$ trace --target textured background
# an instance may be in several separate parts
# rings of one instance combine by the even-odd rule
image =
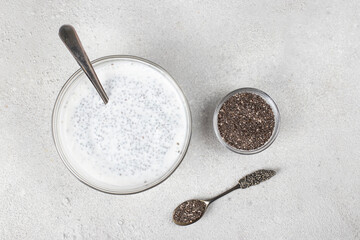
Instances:
[[[0,13],[0,239],[275,239],[360,239],[360,155],[358,146],[360,137],[360,93],[360,2],[356,0],[331,1],[327,0],[189,1],[34,1],[18,1],[2,0]],[[58,28],[66,22],[75,26],[91,59],[113,54],[128,54],[143,57],[158,63],[170,72],[179,83],[188,99],[193,113],[193,136],[187,156],[176,172],[166,181],[157,187],[139,194],[128,196],[107,195],[89,188],[76,180],[64,166],[57,154],[51,136],[50,122],[53,105],[60,89],[68,78],[78,67],[57,36]],[[282,124],[278,138],[270,148],[259,154],[251,156],[237,155],[222,147],[212,132],[212,115],[216,104],[226,93],[240,87],[254,87],[264,90],[277,102],[282,116]],[[171,220],[172,210],[182,201],[190,198],[212,196],[230,187],[243,175],[259,168],[279,169],[279,175],[264,184],[245,190],[239,190],[215,202],[201,221],[188,227],[177,227]]]

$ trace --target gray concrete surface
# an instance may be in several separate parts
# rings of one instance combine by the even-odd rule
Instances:
[[[1,2],[0,17],[0,239],[274,239],[360,239],[360,154],[359,150],[360,130],[360,2],[356,0],[338,1],[327,0],[191,1],[6,1]],[[144,57],[161,65],[175,77],[187,96],[193,113],[193,136],[188,154],[179,168],[169,179],[157,187],[143,193],[129,196],[108,195],[89,188],[76,180],[64,166],[57,154],[51,137],[50,122],[53,105],[58,92],[68,78],[78,67],[57,36],[58,28],[66,22],[75,26],[91,59],[113,54],[129,54]],[[277,102],[282,116],[282,124],[279,136],[273,145],[262,153],[251,156],[237,155],[222,147],[213,134],[211,119],[217,101],[227,93],[239,87],[254,87],[264,90]],[[172,209],[188,198],[212,196],[231,186],[243,175],[259,168],[276,168],[280,173],[270,181],[250,189],[234,192],[213,204],[207,214],[199,223],[186,227],[177,226],[171,222]]]

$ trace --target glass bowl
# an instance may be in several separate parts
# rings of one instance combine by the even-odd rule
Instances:
[[[76,163],[76,161],[71,161],[69,150],[66,149],[66,145],[60,137],[61,118],[61,108],[67,100],[65,95],[69,92],[83,81],[89,81],[84,73],[81,69],[77,70],[67,81],[62,88],[56,100],[52,115],[52,133],[54,142],[59,155],[65,165],[76,178],[85,184],[95,189],[106,193],[115,194],[131,194],[144,191],[156,186],[168,178],[176,169],[182,161],[187,151],[191,137],[192,125],[190,108],[186,99],[182,91],[174,79],[160,66],[148,60],[133,56],[123,55],[114,55],[100,58],[92,61],[95,71],[105,64],[110,64],[115,61],[128,60],[143,63],[158,71],[166,77],[177,93],[184,109],[186,121],[186,132],[183,146],[176,160],[171,167],[166,173],[158,177],[155,181],[149,182],[137,187],[125,189],[121,187],[104,182],[102,182],[86,173],[86,171],[81,169],[81,164]]]
[[[279,131],[280,121],[280,113],[277,106],[273,100],[269,95],[262,91],[254,88],[241,88],[231,92],[224,97],[218,104],[215,110],[213,118],[213,126],[216,136],[222,145],[236,153],[247,155],[258,153],[266,149],[273,143],[277,136]],[[218,127],[218,114],[222,106],[229,98],[238,93],[252,93],[261,97],[265,100],[267,104],[269,104],[273,112],[275,121],[274,128],[271,136],[267,142],[259,148],[251,150],[244,150],[236,148],[226,143],[220,134]]]

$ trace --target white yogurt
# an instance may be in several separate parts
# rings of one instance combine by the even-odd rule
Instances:
[[[84,74],[75,82],[65,94],[59,109],[58,135],[66,158],[76,174],[90,182],[90,185],[100,185],[106,188],[114,187],[126,190],[136,189],[154,183],[167,174],[176,167],[180,157],[186,149],[188,142],[188,114],[184,99],[178,88],[169,75],[146,63],[130,59],[117,59],[96,65],[95,69],[100,80],[109,97],[108,105],[104,105],[99,95]]]

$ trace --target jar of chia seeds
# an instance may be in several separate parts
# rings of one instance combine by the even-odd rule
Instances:
[[[222,145],[234,152],[241,154],[253,154],[261,152],[270,146],[274,141],[278,135],[280,123],[280,114],[277,106],[270,96],[263,91],[253,88],[240,88],[229,93],[220,101],[215,110],[213,118],[213,126],[216,136]]]

